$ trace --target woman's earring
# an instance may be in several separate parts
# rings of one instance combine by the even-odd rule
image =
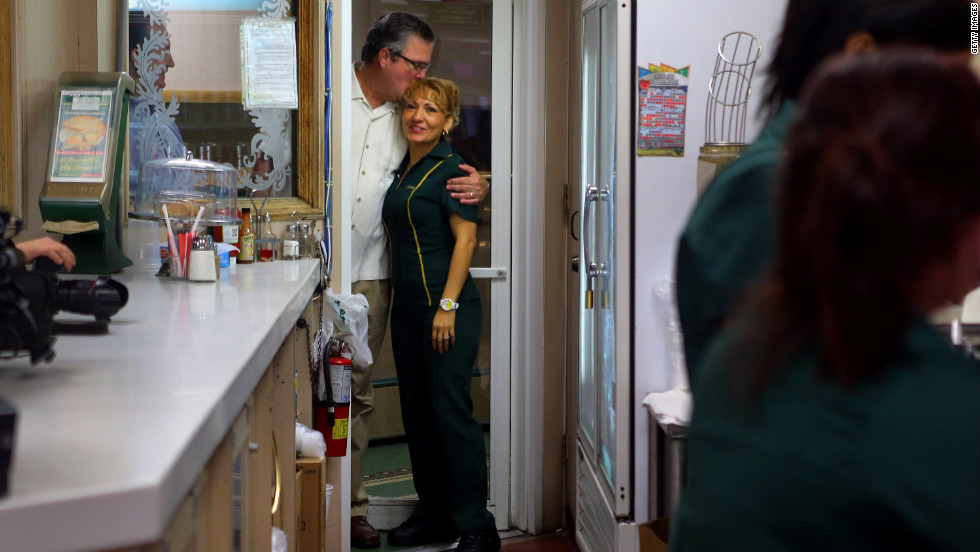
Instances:
[[[448,130],[445,130],[445,128],[442,134],[442,135],[444,138],[448,138]]]

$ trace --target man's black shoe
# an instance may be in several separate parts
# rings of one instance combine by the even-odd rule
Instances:
[[[435,543],[455,541],[459,534],[452,526],[436,527],[414,519],[410,519],[388,532],[387,539],[389,545],[398,546],[416,546]]]
[[[496,530],[477,530],[473,531],[462,531],[460,539],[455,552],[499,552],[501,548],[501,542],[498,534]]]

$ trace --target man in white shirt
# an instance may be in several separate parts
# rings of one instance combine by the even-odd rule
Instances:
[[[356,179],[352,218],[352,293],[364,295],[368,302],[368,344],[375,359],[383,343],[390,307],[391,289],[387,245],[381,218],[382,204],[393,174],[407,152],[407,142],[402,132],[399,101],[412,83],[425,77],[434,48],[435,34],[425,22],[408,13],[394,12],[376,19],[369,30],[361,52],[361,61],[354,65],[352,117],[353,163]],[[368,498],[362,479],[362,465],[369,438],[368,423],[373,404],[371,369],[360,369],[355,366],[352,378],[350,431],[352,456],[351,544],[359,548],[380,547],[380,534],[367,522]],[[488,183],[470,165],[459,165],[469,176],[450,180],[447,187],[463,204],[477,204],[487,195]]]

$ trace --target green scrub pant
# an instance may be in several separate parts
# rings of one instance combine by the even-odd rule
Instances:
[[[494,518],[486,508],[488,488],[486,454],[482,427],[473,416],[473,405],[470,391],[472,372],[478,350],[482,320],[480,299],[462,301],[455,317],[455,344],[443,355],[432,348],[431,325],[437,308],[400,308],[396,297],[391,316],[391,340],[399,383],[402,417],[406,433],[415,487],[420,500],[411,517],[430,526],[446,525],[451,521],[459,531],[495,529]]]

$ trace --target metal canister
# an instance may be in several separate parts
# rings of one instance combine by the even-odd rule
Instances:
[[[741,143],[705,143],[699,151],[697,170],[697,196],[700,197],[708,186],[725,166],[738,158],[748,145]]]

